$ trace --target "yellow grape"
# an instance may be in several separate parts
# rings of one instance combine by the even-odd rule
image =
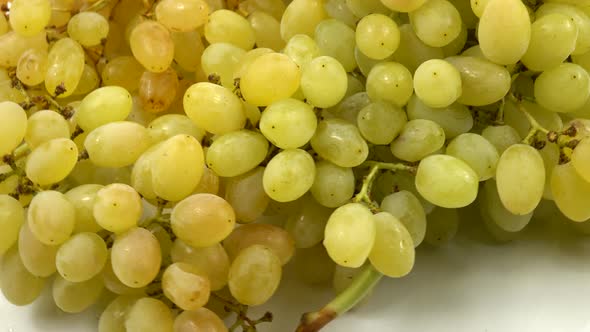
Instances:
[[[4,253],[15,244],[19,236],[19,230],[24,222],[24,210],[18,201],[10,196],[3,194],[0,197],[0,225],[3,231],[0,235],[0,254]]]
[[[174,55],[174,43],[168,30],[160,23],[147,20],[140,23],[132,30],[129,42],[134,56],[147,70],[154,72],[163,72],[171,65]]]
[[[75,167],[78,160],[78,150],[76,144],[71,140],[67,138],[54,138],[39,145],[32,151],[27,160],[25,168],[25,172],[27,176],[32,182],[42,186],[58,183],[67,177]]]
[[[64,38],[57,41],[50,50],[48,56],[48,67],[45,77],[45,88],[51,95],[64,98],[73,94],[81,79],[84,69],[84,52],[82,48],[77,42],[70,38]]]
[[[157,3],[155,10],[156,19],[162,24],[172,31],[189,31],[197,29],[206,23],[210,8],[206,1],[202,0],[164,0]]]

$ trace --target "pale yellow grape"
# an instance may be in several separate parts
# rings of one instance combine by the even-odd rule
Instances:
[[[246,53],[245,50],[233,44],[220,42],[220,43],[211,44],[204,50],[201,56],[201,64],[203,71],[207,76],[214,75],[220,76],[221,85],[229,89],[233,90],[234,86],[234,72],[235,72]]]
[[[312,60],[321,55],[320,50],[315,40],[309,36],[304,34],[298,34],[293,36],[289,39],[282,52],[290,57],[298,66],[302,68]]]
[[[234,80],[242,77],[246,71],[249,65],[259,57],[262,55],[270,53],[274,53],[275,51],[269,48],[260,48],[260,47],[248,51],[244,53],[242,52],[243,55],[237,60],[239,60],[235,66],[232,65],[233,72],[232,76]]]
[[[268,13],[261,11],[256,11],[249,15],[248,18],[250,25],[254,31],[256,40],[256,46],[265,48],[266,47],[278,51],[283,50],[285,43],[280,34],[280,22]]]
[[[500,157],[496,171],[496,177],[498,193],[503,204],[507,210],[516,215],[523,215],[532,212],[541,200],[545,183],[545,170],[543,160],[538,151],[529,145],[521,144],[515,144],[504,151]]]
[[[230,265],[230,260],[225,250],[222,245],[218,243],[208,247],[197,248],[188,245],[179,239],[175,239],[170,252],[172,261],[187,263],[199,269],[199,271],[209,279],[211,290],[216,291],[221,289],[227,284]]]
[[[174,319],[174,332],[197,332],[201,331],[214,332],[228,332],[227,328],[222,320],[212,311],[206,308],[201,308],[191,311],[184,311]]]
[[[459,103],[474,106],[479,106],[491,104],[503,98],[511,87],[511,77],[509,72],[505,67],[501,66],[482,58],[467,56],[455,56],[445,59],[459,71],[462,83],[461,94],[457,100]]]
[[[407,68],[412,74],[417,69],[419,65],[425,61],[432,59],[441,59],[445,56],[442,48],[432,47],[427,45],[418,38],[410,24],[405,24],[400,26],[400,45],[392,57],[393,61],[399,62]]]
[[[324,1],[320,0],[292,0],[285,10],[281,19],[280,32],[283,40],[287,41],[297,34],[304,34],[313,37],[317,25],[323,20],[328,17],[324,7]]]
[[[235,229],[223,242],[223,246],[227,252],[230,260],[234,260],[243,250],[253,245],[261,245],[272,250],[275,255],[280,259],[282,265],[287,264],[295,252],[294,240],[290,234],[282,228],[277,226],[266,224],[258,224],[254,223],[241,226]]]
[[[263,214],[267,207],[270,200],[263,187],[263,180],[264,167],[256,167],[256,168],[244,174],[235,177],[229,178],[225,182],[225,198],[234,209],[237,221],[241,223],[248,223],[256,221]]]
[[[217,175],[227,177],[237,176],[245,173],[253,169],[261,163],[266,157],[269,146],[268,142],[263,135],[257,132],[248,130],[242,130],[224,134],[216,139],[207,150],[206,160],[207,166],[213,170]]]
[[[380,60],[385,59],[393,54],[397,49],[400,43],[400,32],[398,26],[392,19],[385,15],[376,13],[365,16],[358,22],[355,33],[356,44],[361,52],[370,58]]]
[[[15,103],[10,101],[0,102],[0,118],[3,119],[0,123],[0,155],[3,156],[12,152],[22,141],[26,134],[28,122],[26,114],[22,107]]]
[[[205,166],[203,174],[197,186],[192,193],[205,193],[218,194],[220,187],[220,177],[213,171],[209,168]]]
[[[241,91],[246,101],[255,106],[266,106],[271,104],[276,101],[292,96],[297,90],[300,84],[301,70],[293,60],[286,55],[277,53],[269,53],[261,56],[251,63],[241,79],[240,84]]]
[[[384,5],[380,0],[346,0],[346,4],[352,13],[358,17],[364,17],[373,13],[377,13],[387,15],[392,11]]]
[[[71,17],[68,23],[67,28],[69,36],[85,47],[95,46],[100,44],[107,36],[109,32],[109,24],[107,19],[101,15],[95,12],[81,12]]]
[[[347,97],[340,103],[335,107],[329,110],[326,117],[327,118],[337,117],[338,118],[346,121],[352,124],[356,124],[358,115],[362,108],[370,104],[371,100],[368,95],[365,91],[361,91],[351,95]]]
[[[146,128],[134,122],[126,121],[118,121],[109,123],[92,130],[86,138],[84,142],[84,146],[89,155],[90,160],[97,166],[102,167],[118,168],[133,164],[139,157],[152,143]]]
[[[301,75],[301,89],[308,103],[317,107],[324,108],[328,108],[334,106],[342,100],[346,93],[348,80],[345,70],[337,60],[329,56],[321,56],[314,59],[303,68]]]
[[[150,20],[146,20],[135,26],[131,33],[129,40],[130,46],[134,56],[145,68],[153,72],[163,72],[171,65],[174,55],[174,43],[168,30],[162,24]]]
[[[32,182],[42,186],[53,184],[61,181],[67,177],[73,169],[77,162],[78,156],[78,150],[74,142],[66,138],[56,138],[45,142],[36,147],[31,153],[27,159],[25,171],[27,176]]]
[[[369,255],[369,259],[374,268],[388,277],[397,278],[404,276],[410,272],[414,264],[415,255],[414,244],[409,232],[397,218],[387,212],[380,212],[373,217],[375,222],[376,234],[374,244]]]
[[[241,303],[247,305],[259,305],[265,303],[274,293],[278,287],[282,275],[280,259],[275,255],[271,249],[261,245],[253,245],[243,250],[235,259],[232,263],[229,274],[229,288],[233,297]]]
[[[354,175],[351,168],[338,166],[328,161],[323,160],[316,163],[316,176],[313,184],[310,190],[317,202],[325,206],[335,208],[341,206],[351,198],[354,192]]]
[[[467,132],[473,127],[474,121],[472,116],[467,107],[458,103],[454,103],[447,107],[443,108],[432,108],[426,105],[415,95],[413,95],[407,105],[407,115],[410,120],[421,119],[430,120],[435,122],[444,129],[445,138],[450,139],[459,135]]]
[[[49,245],[58,245],[66,241],[70,236],[74,228],[75,222],[75,211],[74,207],[67,199],[64,195],[56,191],[42,191],[33,197],[28,210],[28,224],[31,231],[40,242]]]
[[[590,165],[590,138],[584,138],[578,143],[573,152],[571,156],[571,161],[572,165],[580,176],[590,183],[590,170],[588,166]]]
[[[575,6],[571,3],[569,4],[561,3],[563,4],[553,3],[545,3],[536,10],[535,14],[537,19],[555,13],[562,14],[568,16],[573,23],[577,26],[578,30],[575,49],[571,54],[583,54],[590,51],[590,16],[588,16],[588,12],[585,13],[581,8]]]
[[[390,214],[402,223],[411,236],[412,244],[416,247],[421,244],[424,239],[427,227],[426,215],[421,203],[413,193],[402,189],[401,191],[395,192],[385,197],[380,204],[382,210]]]
[[[145,69],[133,56],[119,56],[110,60],[103,68],[101,74],[102,82],[104,86],[113,86],[113,85],[122,87],[126,89],[130,92],[137,90],[140,78]]]
[[[82,129],[89,132],[96,128],[108,123],[112,122],[125,120],[131,111],[133,103],[131,96],[127,90],[118,86],[107,86],[95,90],[84,97],[75,115],[77,125]]]
[[[156,238],[160,245],[160,249],[164,264],[166,265],[170,263],[171,259],[170,258],[170,254],[173,243],[172,237],[168,232],[163,226],[157,223],[152,223],[146,227]]]
[[[314,38],[319,48],[322,55],[326,55],[335,58],[343,67],[348,72],[353,71],[356,66],[356,61],[354,55],[354,49],[356,45],[354,30],[342,22],[335,19],[326,19],[319,23],[316,28]]]
[[[33,48],[24,52],[20,58],[19,58],[16,70],[16,75],[19,80],[26,85],[32,86],[40,84],[45,80],[45,73],[47,69],[48,61],[48,54],[46,50]]]
[[[24,223],[20,229],[18,236],[18,249],[21,261],[25,268],[32,274],[38,277],[50,277],[56,270],[56,256],[59,246],[47,245],[39,241],[31,231],[27,223]]]
[[[125,332],[173,332],[174,317],[166,304],[159,300],[153,298],[145,297],[136,301],[129,309],[126,314],[125,321]]]
[[[159,242],[155,236],[149,231],[143,228],[133,228],[128,231],[116,237],[111,252],[111,262],[114,273],[121,282],[128,287],[139,288],[148,285],[157,275],[160,268],[162,259]]]
[[[176,135],[183,134],[189,135],[194,137],[200,141],[205,136],[205,131],[194,124],[187,116],[179,114],[166,114],[155,119],[147,125],[147,130],[152,144],[160,142]]]
[[[584,68],[576,64],[570,63],[565,63],[545,71],[535,80],[534,87],[534,93],[536,101],[542,106],[554,112],[571,112],[576,110],[583,106],[590,96],[590,76]]]
[[[412,162],[416,162],[440,149],[443,145],[445,141],[445,134],[443,128],[436,123],[430,120],[418,119],[407,121],[403,127],[399,135],[390,145],[392,154],[397,158]]]
[[[139,296],[127,295],[123,295],[117,297],[111,301],[101,314],[98,323],[98,332],[125,332],[125,328],[124,324],[125,320],[125,314],[134,303],[138,300]]]
[[[445,57],[452,56],[459,54],[465,47],[468,37],[468,31],[466,25],[462,23],[461,28],[459,35],[448,44],[442,47],[443,52]]]
[[[384,101],[392,103],[396,106],[401,107],[405,105],[411,97],[413,90],[413,82],[412,75],[408,69],[399,63],[393,62],[384,62],[373,67],[368,76],[366,86],[367,92],[372,101]]]
[[[523,229],[529,222],[533,216],[532,212],[526,214],[520,215],[513,214],[505,208],[500,198],[497,188],[496,182],[492,179],[485,182],[479,198],[479,205],[482,214],[487,216],[488,219],[503,230],[509,232],[517,232]]]
[[[356,63],[357,63],[358,68],[365,78],[369,74],[373,67],[382,62],[383,61],[372,59],[367,56],[362,52],[360,50],[358,47],[355,47],[354,54]]]
[[[571,162],[556,166],[553,170],[550,183],[553,196],[555,202],[560,211],[569,219],[578,222],[587,221],[590,217],[590,207],[587,203],[590,198],[590,183],[582,178]]]
[[[223,9],[211,13],[204,27],[204,35],[208,42],[211,44],[223,42],[233,44],[245,50],[252,49],[256,41],[256,36],[254,30],[246,18],[232,11]]]
[[[428,214],[428,225],[424,241],[432,246],[441,246],[451,241],[456,235],[459,225],[459,214],[457,209],[447,209],[438,207]]]
[[[480,135],[471,133],[467,133],[459,135],[455,138],[447,145],[446,154],[459,158],[468,164],[478,175],[481,182],[491,178],[495,175],[496,166],[499,159],[499,155],[495,146],[486,139]]]
[[[44,79],[46,91],[52,96],[65,97],[72,95],[80,81],[84,70],[84,50],[77,42],[70,38],[61,38],[53,45],[48,54],[47,70]]]
[[[204,306],[209,299],[210,289],[210,283],[207,277],[202,275],[197,267],[191,265],[186,263],[173,263],[167,267],[162,276],[162,289],[166,297],[183,310],[195,310]]]
[[[295,272],[297,273],[297,277],[305,283],[311,285],[326,285],[330,283],[334,277],[336,265],[329,256],[326,251],[322,243],[310,248],[299,249],[294,259]]]
[[[325,231],[325,237],[323,243],[330,257],[339,265],[347,267],[360,267],[366,260],[373,246],[376,233],[376,229],[374,217],[372,213],[365,205],[358,203],[349,203],[336,209],[329,218]]]
[[[470,2],[471,8],[473,12],[477,17],[481,17],[483,13],[485,8],[487,5],[491,0],[470,0]]]
[[[419,164],[416,176],[416,187],[421,196],[430,202],[438,206],[446,208],[455,208],[467,206],[475,200],[478,190],[478,174],[460,159],[446,155],[433,155],[423,159]]]
[[[184,109],[187,115],[198,127],[215,134],[223,134],[240,129],[245,125],[246,119],[242,106],[238,97],[233,94],[229,89],[218,85],[206,82],[200,82],[189,87],[184,96]]]
[[[189,31],[197,29],[207,22],[207,19],[210,9],[206,1],[202,0],[165,0],[158,3],[155,9],[155,13],[157,21],[165,26],[172,31]]]
[[[152,166],[156,152],[162,147],[162,142],[161,142],[154,145],[140,156],[133,166],[130,176],[130,185],[143,197],[151,200],[156,199],[157,195],[154,191],[152,180]]]
[[[428,45],[434,47],[441,47],[449,44],[458,36],[461,30],[461,16],[455,7],[449,2],[445,0],[429,0],[421,7],[409,13],[410,22],[418,38]]]
[[[321,243],[324,237],[324,230],[329,217],[333,210],[321,205],[310,195],[306,195],[301,200],[301,206],[288,216],[284,228],[291,236],[294,241],[295,248],[309,248]],[[348,200],[339,205],[345,204]]]
[[[97,232],[103,228],[97,224],[93,214],[93,209],[97,194],[103,187],[102,185],[94,184],[85,184],[71,189],[65,193],[66,197],[75,208],[75,216],[76,222],[74,230],[74,233],[87,232]]]
[[[159,197],[171,201],[179,201],[188,196],[198,184],[203,173],[204,161],[204,157],[203,150],[198,140],[191,136],[187,135],[176,135],[161,143],[161,148],[157,149],[152,157],[151,170],[151,177],[154,193]]]
[[[498,64],[505,65],[513,64],[520,60],[527,50],[531,36],[531,23],[527,7],[519,0],[493,0],[488,3],[480,18],[477,32],[480,46],[482,51],[486,58]]]
[[[160,113],[169,109],[175,100],[177,92],[179,89],[179,81],[177,72],[171,68],[170,68],[165,71],[160,73],[155,73],[147,71],[143,73],[140,79],[139,92],[139,97],[141,104],[143,110],[150,113]]]
[[[286,8],[286,3],[281,0],[244,0],[239,2],[239,10],[247,12],[249,14],[259,11],[265,12],[271,15],[278,20],[280,20],[282,15]]]
[[[4,51],[0,55],[0,64],[4,67],[16,66],[22,54],[31,49],[34,49],[47,52],[48,48],[48,43],[46,39],[46,32],[41,32],[30,37],[22,36],[13,31],[10,31],[0,36],[0,47]],[[45,75],[45,71],[41,74]]]
[[[420,65],[415,72],[413,84],[416,95],[428,106],[440,108],[449,106],[461,96],[462,92],[462,81],[460,72],[450,63],[443,60],[433,59],[425,62]]]
[[[98,225],[103,228],[111,232],[120,233],[132,228],[138,223],[142,213],[142,209],[141,199],[138,193],[131,186],[120,183],[114,183],[104,187],[97,191],[93,207],[93,215]]]
[[[57,270],[62,277],[68,281],[73,282],[80,282],[88,280],[96,276],[100,273],[106,262],[108,253],[107,247],[103,239],[98,234],[86,232],[87,233],[79,233],[73,236],[67,241],[60,246],[56,256],[56,264]]]
[[[533,23],[531,29],[531,40],[528,48],[521,60],[523,64],[532,70],[539,71],[546,70],[559,65],[562,62],[574,51],[579,32],[575,23],[566,15],[557,13],[553,14],[549,14],[540,18]]]
[[[315,134],[311,140],[311,145],[315,151],[323,158],[341,167],[354,167],[359,165],[365,161],[368,155],[368,146],[366,142],[362,137],[357,127],[352,124],[340,119],[328,119],[320,121]]]
[[[9,18],[9,22],[12,29],[21,35],[26,36],[32,36],[42,31],[49,22],[51,17],[51,4],[50,0],[13,0],[9,9],[10,13]]]
[[[174,59],[179,66],[188,71],[192,72],[198,70],[201,64],[201,56],[205,48],[201,39],[201,36],[198,31],[189,31],[187,32],[172,32],[171,37],[174,43]]]
[[[72,95],[75,96],[85,95],[99,87],[100,83],[100,79],[99,75],[94,67],[88,64],[85,64],[79,83],[74,91]]]
[[[37,299],[43,290],[45,283],[45,279],[33,275],[26,269],[21,260],[16,246],[14,246],[4,254],[0,267],[0,287],[4,298],[14,305],[21,306],[28,305]]]
[[[273,103],[266,108],[262,114],[259,126],[261,132],[272,144],[282,149],[289,149],[298,148],[306,144],[315,133],[317,126],[317,119],[312,107],[308,104],[292,98],[288,98]],[[329,86],[332,82],[322,82]],[[305,79],[305,70],[303,77]]]
[[[359,19],[350,9],[347,5],[345,0],[329,0],[323,5],[328,15],[332,18],[338,19],[348,25],[348,26],[355,27],[356,23]]]
[[[4,230],[0,234],[0,254],[4,253],[15,244],[19,236],[19,230],[24,223],[24,210],[18,201],[10,196],[3,194],[0,197],[0,227]]]
[[[386,102],[378,101],[365,106],[359,113],[357,119],[357,125],[364,138],[369,142],[375,144],[389,144],[400,134],[407,121],[406,113],[400,108]]]
[[[286,202],[293,201],[304,195],[311,187],[314,181],[315,173],[315,164],[313,159],[309,153],[300,149],[289,149],[282,151],[273,157],[268,163],[263,176],[263,183],[264,189],[268,196],[274,200],[280,202]]]
[[[122,295],[141,295],[145,294],[145,287],[139,288],[134,288],[124,285],[115,274],[113,270],[111,259],[110,250],[106,262],[102,272],[102,278],[105,288],[111,292],[115,294]]]

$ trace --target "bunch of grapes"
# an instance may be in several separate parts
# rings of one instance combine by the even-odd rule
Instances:
[[[437,247],[451,241],[458,229],[462,208],[475,205],[483,224],[498,241],[512,240],[526,227],[542,200],[551,201],[554,214],[587,231],[590,220],[590,0],[0,0],[0,256],[0,288],[5,298],[16,305],[30,305],[48,285],[56,305],[68,314],[84,311],[104,297],[112,298],[99,320],[98,332],[191,332],[256,331],[257,324],[272,321],[272,313],[255,319],[245,315],[248,307],[264,304],[277,291],[285,264],[296,264],[306,283],[333,281],[337,297],[319,311],[304,314],[297,332],[314,332],[358,304],[382,277],[401,278],[413,269],[416,247],[424,242]],[[234,312],[235,323],[227,328],[222,319]]]

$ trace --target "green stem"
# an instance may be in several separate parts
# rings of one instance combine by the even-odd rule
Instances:
[[[30,150],[27,143],[23,143],[13,151],[13,154],[14,160],[18,160],[23,157],[24,157],[30,153]]]

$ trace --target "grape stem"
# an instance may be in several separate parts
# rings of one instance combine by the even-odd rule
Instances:
[[[531,127],[527,135],[523,140],[523,143],[527,144],[531,144],[536,134],[540,132],[546,135],[550,134],[550,131],[542,126],[538,122],[524,107],[521,102],[521,100],[512,94],[510,94],[510,98],[517,106],[520,111],[524,114],[528,121]]]

